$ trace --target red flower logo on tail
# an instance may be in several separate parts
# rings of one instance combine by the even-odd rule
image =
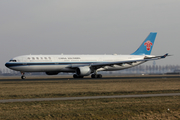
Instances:
[[[146,46],[146,50],[149,51],[150,51],[152,45],[153,45],[151,41],[147,41],[143,44]]]

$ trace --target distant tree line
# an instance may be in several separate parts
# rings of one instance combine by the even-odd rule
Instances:
[[[145,73],[164,73],[173,72],[177,70],[180,70],[180,66],[178,65],[164,65],[166,66],[158,65],[139,65],[141,66],[136,66],[136,67],[125,70],[128,72],[130,71],[130,72]]]
[[[157,74],[172,73],[180,73],[180,65],[164,65],[166,66],[160,65],[140,65],[138,66],[137,66],[127,69],[116,71],[110,71],[109,74]]]

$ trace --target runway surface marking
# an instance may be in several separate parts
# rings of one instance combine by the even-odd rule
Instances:
[[[133,95],[124,95],[108,96],[94,96],[78,97],[69,97],[53,98],[40,98],[24,99],[14,99],[0,100],[0,103],[15,102],[26,102],[41,101],[50,101],[61,100],[59,101],[66,100],[78,100],[93,99],[103,99],[107,98],[105,99],[110,98],[130,98],[145,97],[155,97],[170,96],[180,96],[180,93],[167,93],[165,94],[149,94]]]

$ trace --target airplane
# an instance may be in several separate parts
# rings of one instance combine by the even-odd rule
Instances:
[[[113,71],[125,69],[133,67],[149,61],[155,60],[162,59],[169,55],[167,54],[160,56],[151,55],[151,53],[157,33],[158,32],[150,32],[150,33],[144,41],[136,51],[129,55],[119,55],[115,54],[111,55],[62,55],[64,54],[58,55],[26,55],[15,57],[9,60],[10,61],[5,64],[5,66],[11,69],[16,71],[20,71],[22,75],[20,79],[26,79],[25,72],[44,72],[48,75],[56,75],[60,72],[69,72],[74,73],[73,78],[84,78],[82,77],[91,75],[91,78],[102,78],[102,75],[97,73],[100,71]]]

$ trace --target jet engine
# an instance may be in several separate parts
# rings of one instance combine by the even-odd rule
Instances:
[[[76,70],[76,74],[79,76],[86,76],[90,75],[92,71],[91,70],[89,67],[78,67]]]
[[[56,75],[60,72],[46,72],[47,75]]]

